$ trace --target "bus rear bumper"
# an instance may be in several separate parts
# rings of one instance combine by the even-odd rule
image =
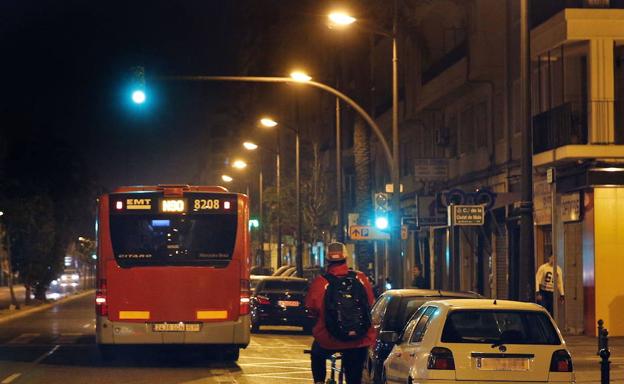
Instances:
[[[200,332],[156,332],[152,330],[153,323],[147,323],[112,321],[102,316],[96,316],[96,340],[98,344],[113,344],[117,345],[128,344],[197,344],[236,345],[244,349],[250,342],[250,315],[242,316],[236,321],[212,323],[208,322],[202,323]]]

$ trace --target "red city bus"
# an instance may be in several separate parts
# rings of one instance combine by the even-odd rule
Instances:
[[[237,361],[240,348],[246,348],[250,339],[249,294],[250,252],[248,226],[249,212],[247,195],[228,192],[224,187],[176,185],[122,187],[100,197],[97,216],[98,262],[96,305],[96,339],[104,358],[112,357],[115,345],[142,344],[197,344],[217,346],[225,359]]]

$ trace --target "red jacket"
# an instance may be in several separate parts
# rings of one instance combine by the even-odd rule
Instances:
[[[365,337],[359,340],[345,342],[338,340],[331,336],[325,326],[324,309],[324,298],[327,287],[329,283],[323,276],[318,276],[312,283],[307,295],[305,304],[307,308],[317,314],[317,320],[312,332],[315,340],[325,349],[333,350],[350,349],[370,346],[375,341],[375,331],[372,325]],[[358,271],[356,276],[364,286],[369,300],[369,304],[372,308],[375,299],[371,285],[366,275]],[[327,272],[338,277],[346,276],[349,270],[345,263],[340,265],[330,265]]]

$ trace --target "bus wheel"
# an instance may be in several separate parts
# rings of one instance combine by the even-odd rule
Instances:
[[[112,345],[107,345],[99,344],[98,347],[99,353],[102,360],[106,362],[110,362],[110,361],[114,360],[115,354],[114,346]]]
[[[239,358],[240,353],[240,349],[237,347],[231,347],[233,348],[229,348],[222,352],[222,360],[227,361],[237,361]]]

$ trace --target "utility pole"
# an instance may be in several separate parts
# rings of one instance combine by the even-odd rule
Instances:
[[[520,67],[522,102],[522,115],[524,119],[522,141],[521,172],[521,184],[520,223],[519,260],[517,260],[518,270],[511,273],[518,273],[517,299],[523,301],[533,301],[535,266],[533,247],[533,199],[532,160],[533,153],[532,144],[532,122],[531,99],[531,63],[530,40],[530,0],[520,0],[520,23]]]
[[[341,135],[342,137],[341,128],[341,113],[340,100],[336,96],[335,107],[336,154],[336,187],[337,195],[336,193],[337,203],[337,241],[344,242],[345,238],[344,233],[344,217],[343,206],[342,183],[342,144]]]
[[[278,268],[282,266],[282,241],[281,218],[281,207],[280,188],[281,190],[280,181],[280,134],[279,130],[276,130],[276,141],[277,146],[276,151],[276,187],[277,209],[277,266]]]
[[[393,25],[392,36],[392,158],[391,177],[393,188],[391,201],[392,213],[390,216],[390,223],[391,234],[389,258],[388,262],[389,266],[389,276],[391,280],[393,288],[403,288],[403,260],[401,248],[400,225],[401,219],[400,196],[400,179],[399,156],[399,121],[398,67],[397,38],[398,30],[397,26],[398,22],[398,1],[394,0],[394,7]]]

